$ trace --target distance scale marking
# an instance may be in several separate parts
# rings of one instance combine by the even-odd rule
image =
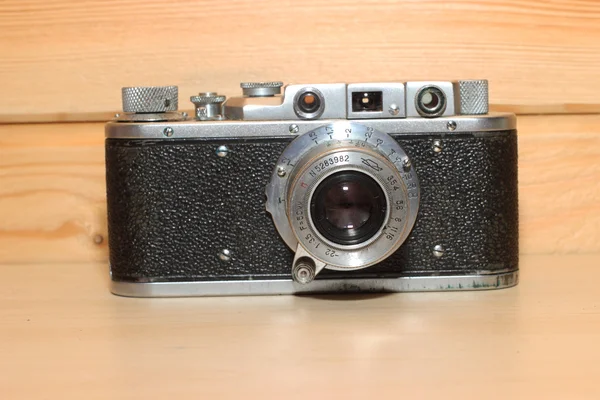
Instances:
[[[365,126],[357,123],[344,121],[324,126],[308,132],[296,138],[284,151],[278,161],[278,165],[282,165],[288,167],[295,167],[307,148],[315,148],[321,146],[325,141],[328,148],[345,140],[350,144],[359,148],[370,145],[386,156],[391,162],[395,164],[400,171],[404,169],[403,164],[404,160],[408,158],[404,152],[393,138],[386,134],[375,130],[374,128]]]

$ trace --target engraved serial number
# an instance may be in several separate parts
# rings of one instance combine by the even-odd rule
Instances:
[[[314,166],[310,172],[310,176],[314,178],[320,172],[331,166],[344,162],[349,162],[350,156],[348,155],[341,155],[339,156],[332,156],[320,162]]]

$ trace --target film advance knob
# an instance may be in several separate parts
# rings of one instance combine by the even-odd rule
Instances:
[[[280,94],[283,83],[279,81],[274,82],[243,82],[239,85],[242,89],[244,96],[253,97],[268,97]]]
[[[161,113],[177,111],[178,107],[178,86],[156,86],[154,87],[126,87],[122,88],[122,103],[124,112],[133,113]]]

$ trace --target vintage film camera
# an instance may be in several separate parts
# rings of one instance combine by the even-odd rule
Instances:
[[[243,96],[227,99],[213,91],[190,97],[196,111],[193,117],[178,111],[178,87],[129,87],[122,90],[124,112],[106,125],[106,161],[110,262],[113,293],[129,296],[180,296],[446,290],[502,288],[515,285],[518,280],[518,211],[516,119],[511,113],[488,113],[488,85],[486,80],[288,85],[281,94],[282,82],[242,83]]]

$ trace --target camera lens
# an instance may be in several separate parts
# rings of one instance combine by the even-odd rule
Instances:
[[[298,92],[294,100],[294,109],[296,113],[300,118],[311,119],[318,118],[323,113],[324,107],[324,100],[322,94],[317,90],[313,88],[304,88]]]
[[[421,89],[418,93],[416,100],[416,107],[420,115],[427,117],[434,117],[442,115],[446,107],[446,97],[440,89],[434,86],[428,86]]]
[[[353,245],[367,241],[376,234],[384,223],[387,205],[384,193],[380,185],[372,177],[357,171],[342,171],[330,175],[318,185],[311,199],[311,213],[312,221],[319,233],[332,242],[342,245]]]

